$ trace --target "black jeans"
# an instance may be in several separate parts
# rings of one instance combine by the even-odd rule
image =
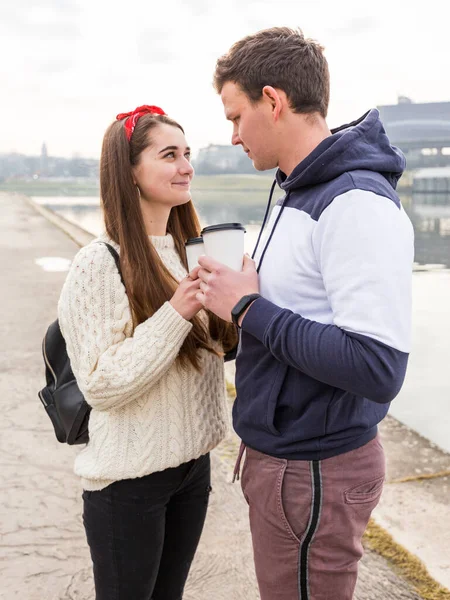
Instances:
[[[83,491],[84,508],[83,519],[94,568],[96,600],[181,600],[185,583],[201,534],[206,514],[210,490],[210,458],[208,453],[196,460],[140,478],[117,481],[100,491]]]

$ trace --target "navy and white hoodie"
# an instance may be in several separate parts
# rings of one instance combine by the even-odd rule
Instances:
[[[252,304],[243,321],[236,366],[237,397],[233,411],[234,428],[246,445],[267,454],[290,459],[319,460],[358,448],[375,437],[378,423],[385,417],[391,400],[398,394],[404,379],[410,347],[413,229],[394,189],[406,165],[401,151],[389,144],[377,110],[373,109],[356,122],[341,128],[325,139],[287,176],[279,170],[276,179],[285,194],[273,209],[263,242],[255,258],[258,265],[263,250],[269,240],[260,269],[260,297]]]

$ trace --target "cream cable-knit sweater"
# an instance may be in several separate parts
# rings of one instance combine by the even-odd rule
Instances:
[[[90,441],[75,459],[75,473],[81,476],[83,488],[87,490],[100,490],[116,480],[139,477],[195,459],[213,449],[226,435],[228,426],[223,359],[201,349],[201,373],[189,364],[183,369],[176,357],[192,326],[167,302],[152,316],[133,330],[129,302],[114,260],[106,246],[97,241],[107,241],[119,251],[119,247],[106,237],[100,237],[79,251],[74,260],[62,290],[58,306],[59,320],[74,374],[87,402],[92,406],[89,424]],[[172,235],[150,238],[161,259],[178,281],[187,274],[175,249]]]

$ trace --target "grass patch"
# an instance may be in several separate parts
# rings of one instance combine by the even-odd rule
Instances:
[[[274,178],[272,175],[230,175],[195,176],[192,181],[192,187],[193,191],[200,191],[204,190],[211,191],[237,191],[258,190],[267,193]]]
[[[193,194],[197,193],[201,196],[216,192],[222,196],[229,194],[233,200],[234,194],[256,193],[266,198],[273,179],[272,175],[212,175],[210,176],[195,176],[192,182],[192,188]],[[29,181],[23,180],[5,181],[0,183],[0,191],[21,193],[32,196],[94,196],[99,194],[99,183],[94,180],[81,179],[77,180],[56,180],[49,179],[41,181],[37,180]]]
[[[226,389],[228,394],[231,398],[235,398],[236,396],[236,389],[234,385],[235,384],[233,384],[227,380],[226,381]]]
[[[395,484],[409,482],[417,481],[428,480],[450,476],[450,470],[446,470],[438,472],[429,474],[423,474],[408,476],[398,479],[392,480],[387,483],[391,484]]]
[[[389,561],[393,566],[398,574],[410,584],[423,600],[450,600],[450,591],[439,584],[431,577],[423,563],[415,556],[409,552],[394,540],[391,535],[371,519],[364,535],[364,539],[366,546]]]

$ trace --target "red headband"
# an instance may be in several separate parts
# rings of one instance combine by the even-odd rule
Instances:
[[[142,105],[144,106],[137,107],[134,111],[126,113],[121,113],[117,115],[116,120],[121,120],[126,119],[124,126],[125,131],[128,141],[130,141],[133,132],[136,126],[138,119],[145,114],[149,114],[166,115],[166,113],[160,108],[156,106]]]

